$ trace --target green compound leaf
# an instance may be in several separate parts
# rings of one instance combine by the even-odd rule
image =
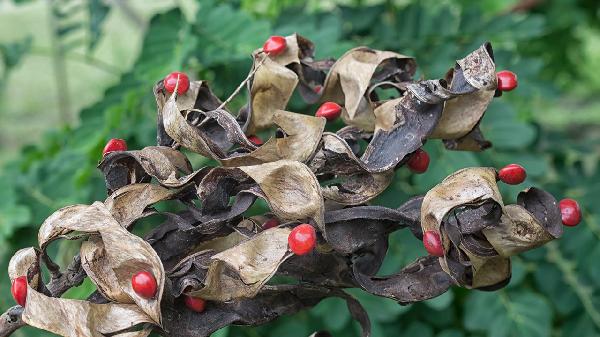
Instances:
[[[473,292],[467,298],[464,322],[466,328],[471,332],[482,331],[487,332],[489,337],[509,337],[514,336],[545,337],[550,336],[551,325],[553,314],[548,302],[540,295],[530,292],[514,292],[501,291],[497,293]]]

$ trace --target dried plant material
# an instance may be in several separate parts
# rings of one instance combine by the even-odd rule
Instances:
[[[285,228],[275,228],[263,232],[246,241],[212,256],[205,282],[205,286],[201,290],[193,291],[189,295],[200,297],[204,299],[224,302],[243,297],[250,298],[255,296],[261,288],[275,273],[280,264],[289,256],[288,251],[287,240],[290,230]]]
[[[114,192],[108,197],[104,203],[107,208],[115,220],[119,222],[123,227],[127,228],[137,220],[147,214],[147,208],[158,202],[175,198],[180,194],[181,190],[170,190],[159,185],[147,184],[132,184],[119,189]]]
[[[443,181],[428,192],[423,200],[421,215],[421,225],[423,232],[430,230],[439,231],[442,222],[449,211],[458,206],[469,204],[476,204],[481,203],[486,200],[493,200],[502,206],[502,200],[496,182],[496,171],[492,168],[467,168],[458,171],[447,177]]]
[[[285,66],[278,63],[263,53],[254,55],[254,67],[258,67],[258,64],[262,64],[255,73],[250,86],[250,108],[251,113],[247,131],[249,134],[253,134],[272,125],[275,112],[279,110],[284,110],[298,82],[298,78],[296,74]]]
[[[282,160],[276,162],[253,166],[244,166],[237,168],[252,178],[258,185],[270,207],[271,211],[279,218],[286,220],[313,220],[321,230],[324,230],[323,214],[324,210],[323,199],[318,180],[307,166],[301,163],[294,161]]]
[[[347,52],[333,65],[324,84],[322,101],[330,101],[338,103],[343,107],[342,118],[346,124],[356,126],[367,131],[373,131],[375,124],[372,103],[366,93],[374,77],[378,76],[384,79],[392,76],[401,80],[410,80],[416,71],[416,64],[413,58],[392,52],[375,50],[365,47],[358,47]]]
[[[38,266],[40,257],[39,251],[32,247],[21,249],[14,254],[9,261],[8,270],[8,275],[11,281],[11,282],[17,278],[23,276],[29,277],[29,282],[34,288],[38,288],[41,277],[39,268],[34,268],[37,270],[31,270],[32,265]]]
[[[500,255],[508,257],[540,246],[547,242],[560,237],[562,234],[562,225],[560,212],[555,199],[548,193],[535,188],[531,188],[519,195],[519,203],[522,205],[507,205],[504,209],[504,213],[501,221],[497,227],[482,230],[485,236],[493,247]]]
[[[97,304],[84,301],[49,297],[28,287],[27,302],[22,317],[27,324],[53,333],[61,336],[72,337],[95,337],[107,335],[126,337],[130,337],[132,333],[125,331],[145,323],[153,323],[148,315],[137,306],[132,304],[119,304],[115,303]],[[135,333],[133,336],[147,336],[149,331]]]
[[[456,97],[445,102],[443,114],[431,138],[456,139],[461,138],[473,130],[480,121],[487,107],[493,98],[497,87],[496,73],[491,44],[485,43],[481,47],[457,62],[454,68],[450,71],[446,80],[450,85],[449,89]]]
[[[38,240],[43,250],[50,241],[72,232],[98,234],[104,247],[104,255],[97,251],[100,247],[83,246],[82,255],[92,258],[93,264],[100,264],[93,273],[88,274],[97,285],[99,290],[110,289],[110,293],[117,297],[124,303],[136,303],[157,325],[161,324],[160,301],[164,284],[164,271],[161,261],[149,244],[140,238],[130,233],[116,221],[103,203],[97,202],[90,206],[78,205],[64,208],[54,213],[42,224],[38,236]],[[158,289],[156,296],[151,299],[142,298],[133,291],[131,284],[131,275],[144,270],[151,272],[157,280]],[[107,277],[92,278],[93,275],[99,275],[98,270],[105,271],[111,269],[113,274]],[[128,297],[127,301],[123,300]]]
[[[192,167],[185,155],[180,152],[169,147],[161,146],[150,146],[141,150],[112,152],[105,156],[98,167],[104,173],[108,190],[113,191],[126,185],[136,183],[149,182],[150,178],[154,178],[164,185],[169,186],[177,185],[179,179],[192,173]]]
[[[211,111],[222,103],[215,95],[214,96],[204,81],[191,81],[189,89],[183,94],[177,95],[177,104],[182,110],[186,110],[196,108],[203,109],[208,107]],[[161,146],[165,146],[169,147],[174,145],[174,141],[165,130],[163,112],[164,106],[171,95],[165,90],[163,81],[161,79],[155,86],[153,92],[154,92],[158,110],[157,115],[157,144]]]
[[[255,165],[287,159],[302,162],[308,161],[314,154],[322,136],[326,121],[322,118],[313,117],[280,110],[273,113],[272,122],[281,128],[283,135],[280,137],[272,138],[251,153],[234,156],[221,160],[222,165],[231,167]]]
[[[489,42],[457,62],[444,79],[414,80],[416,61],[400,54],[361,47],[350,50],[339,59],[314,60],[314,44],[298,34],[285,37],[286,47],[281,53],[266,54],[259,48],[253,54],[253,66],[247,77],[224,102],[214,95],[205,81],[193,81],[183,94],[170,94],[161,80],[153,87],[158,109],[157,146],[107,154],[98,166],[104,175],[109,197],[103,202],[65,207],[52,214],[41,226],[38,235],[40,250],[31,247],[17,252],[9,264],[9,277],[28,276],[29,289],[23,321],[62,336],[102,336],[147,337],[151,330],[170,337],[204,337],[230,324],[256,326],[310,307],[331,296],[344,299],[353,318],[360,323],[362,336],[370,336],[370,321],[364,308],[341,289],[356,288],[406,304],[422,301],[442,294],[454,285],[491,291],[507,285],[511,275],[510,257],[561,236],[561,213],[553,196],[534,187],[520,193],[517,204],[505,206],[496,185],[497,171],[492,168],[465,168],[450,175],[425,195],[411,198],[396,209],[367,204],[394,182],[395,172],[430,138],[441,138],[448,149],[480,151],[489,147],[478,126],[497,88],[495,66]],[[406,228],[420,241],[424,240],[432,255],[421,257],[392,275],[378,275],[388,252],[389,235]],[[296,89],[309,104],[331,100],[343,106],[342,119],[347,125],[335,132],[325,132],[326,119],[287,111],[285,107]],[[64,273],[45,253],[50,242],[62,238],[82,240],[80,251]],[[288,247],[289,233],[301,222],[318,228],[318,245],[307,255],[294,255]],[[132,275],[142,271],[152,272],[158,283],[158,293],[151,299],[142,298],[132,290]],[[98,288],[86,301],[58,299],[67,289],[81,283],[86,275]],[[142,239],[129,231],[138,220],[150,216],[164,220]],[[193,168],[180,146],[219,163],[220,167]],[[247,105],[234,117],[225,107],[246,86],[249,93]],[[183,302],[188,294],[209,301],[202,313],[190,311]],[[258,146],[246,136],[273,127],[275,135]],[[154,205],[166,200],[177,200],[177,211],[163,211]],[[429,247],[429,230],[439,235],[442,247]],[[42,262],[53,277],[47,285],[41,283]],[[379,98],[382,89],[394,90],[397,96],[384,101]],[[265,204],[253,206],[260,197],[270,210],[256,214]],[[328,337],[328,332],[317,332],[311,337]]]
[[[429,256],[420,258],[411,264],[407,266],[397,274],[386,276],[367,276],[356,270],[354,274],[361,287],[372,294],[393,299],[405,304],[417,302],[436,297],[446,292],[454,283],[448,274],[442,270],[437,258]]]

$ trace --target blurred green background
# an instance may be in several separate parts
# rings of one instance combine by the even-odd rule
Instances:
[[[391,336],[449,337],[472,336],[506,337],[511,336],[600,336],[600,226],[595,202],[600,201],[600,142],[600,3],[596,0],[428,0],[298,0],[48,1],[0,1],[0,269],[6,270],[8,260],[16,249],[36,244],[37,226],[57,208],[74,203],[88,203],[106,198],[102,177],[96,168],[104,143],[111,137],[125,138],[132,149],[155,143],[155,105],[151,86],[171,70],[184,70],[195,78],[209,80],[215,93],[224,99],[246,75],[252,62],[248,54],[272,34],[284,35],[297,32],[316,42],[318,58],[339,57],[345,50],[358,45],[390,50],[417,57],[420,78],[440,78],[460,58],[488,40],[493,43],[498,69],[510,69],[519,75],[519,88],[494,100],[483,121],[482,130],[495,147],[483,153],[447,152],[438,140],[425,145],[433,160],[428,173],[416,176],[401,168],[393,185],[373,203],[396,207],[412,195],[423,193],[457,168],[482,165],[499,167],[516,161],[527,168],[529,177],[524,185],[502,188],[506,203],[514,201],[519,189],[532,185],[543,187],[559,198],[576,197],[584,210],[584,223],[568,229],[561,240],[513,259],[513,277],[509,287],[493,294],[456,288],[436,299],[406,307],[352,290],[371,314],[374,337]],[[305,337],[315,330],[328,329],[336,336],[359,336],[358,330],[341,301],[330,298],[313,309],[259,328],[225,328],[217,336],[267,336]],[[390,250],[381,273],[392,273],[425,252],[420,243],[405,232],[392,235]],[[78,243],[62,243],[52,248],[52,253],[63,266],[75,255]],[[0,310],[13,306],[8,275],[0,278]],[[68,297],[83,297],[94,290],[89,282],[68,293]],[[288,110],[314,112],[295,96]],[[42,332],[29,328],[18,331],[16,336],[47,336]],[[244,96],[233,101],[233,108],[243,105]],[[197,166],[203,160],[197,156],[191,158]]]

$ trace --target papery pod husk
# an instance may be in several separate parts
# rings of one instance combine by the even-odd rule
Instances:
[[[248,134],[254,134],[259,131],[271,127],[274,121],[274,116],[277,110],[284,110],[302,76],[300,69],[303,61],[311,61],[314,53],[314,46],[311,41],[297,34],[286,36],[286,48],[278,55],[267,55],[260,48],[253,52],[253,63],[252,70],[257,69],[248,86],[249,94],[249,105],[242,109],[238,117],[243,123]]]
[[[141,308],[133,304],[108,303],[104,304],[96,304],[87,301],[49,297],[35,290],[29,285],[27,295],[27,304],[22,314],[23,321],[31,326],[51,332],[58,335],[69,337],[100,337],[108,335],[122,337],[146,337],[151,332],[151,328],[143,328],[143,323],[155,323]],[[136,326],[140,326],[141,331],[128,331]]]
[[[503,207],[503,202],[496,183],[496,170],[492,168],[475,167],[462,169],[450,175],[428,192],[424,197],[421,212],[421,225],[423,232],[431,230],[436,232],[440,235],[445,253],[449,250],[451,243],[446,233],[440,230],[442,222],[448,213],[456,207],[464,205],[476,205],[488,201],[492,201]],[[503,257],[493,256],[478,256],[467,250],[461,244],[460,249],[467,254],[471,262],[473,273],[471,283],[466,284],[460,280],[454,280],[460,285],[469,288],[476,288],[494,285],[510,277],[510,262]],[[440,264],[445,272],[452,276],[447,259],[449,258],[446,253],[440,260]]]
[[[32,247],[30,247],[21,249],[14,254],[11,258],[9,262],[8,269],[8,274],[11,282],[17,278],[23,276],[32,276],[29,281],[35,289],[38,287],[40,279],[40,272],[39,268],[32,274],[34,275],[29,275],[30,267],[34,265],[37,266],[39,265],[40,253],[38,250]]]
[[[270,139],[255,150],[249,153],[223,159],[220,161],[223,166],[230,167],[256,165],[285,159],[305,162],[312,158],[321,139],[325,125],[326,120],[322,118],[309,116],[281,110],[277,110],[273,114],[271,122],[280,127],[284,134],[283,136]]]
[[[389,186],[393,179],[394,175],[394,171],[390,171],[378,173],[368,173],[358,174],[347,177],[345,177],[340,185],[332,185],[323,187],[322,193],[324,198],[345,205],[358,205],[363,204],[371,200],[380,194]]]
[[[289,256],[287,242],[291,230],[287,228],[274,228],[262,232],[247,240],[242,242],[211,257],[211,261],[205,281],[205,286],[201,289],[190,292],[189,294],[208,300],[225,302],[238,298],[252,298],[259,292],[261,288],[276,272],[278,268]]]
[[[496,183],[496,171],[494,168],[478,167],[472,167],[459,170],[445,178],[442,182],[430,190],[424,197],[421,212],[421,225],[423,232],[430,230],[435,231],[439,233],[441,224],[444,218],[449,211],[458,206],[469,204],[478,204],[490,199],[503,207],[503,202]],[[445,247],[448,243],[444,241]]]
[[[548,193],[535,188],[531,188],[520,193],[518,200],[519,204],[505,206],[503,215],[499,224],[495,227],[482,230],[485,237],[499,254],[506,257],[515,255],[540,246],[552,240],[559,238],[562,234],[562,226],[560,210],[554,197]],[[527,203],[527,197],[530,195],[537,199],[531,205]],[[542,214],[535,214],[535,208],[540,210]]]
[[[148,214],[147,209],[150,206],[161,201],[168,200],[175,198],[180,194],[181,190],[176,190],[168,189],[158,185],[150,184],[131,184],[123,187],[115,191],[105,200],[104,204],[111,214],[124,228],[128,228],[138,219]]]
[[[75,337],[100,337],[108,334],[121,337],[143,337],[148,335],[152,329],[146,328],[140,331],[124,332],[135,326],[147,323],[155,323],[143,310],[136,305],[126,304],[94,304],[86,301],[49,297],[36,290],[40,278],[39,253],[37,249],[31,247],[17,251],[10,261],[8,270],[11,280],[24,275],[28,277],[28,287],[25,307],[21,316],[24,322],[31,326],[45,330],[62,336]]]
[[[259,67],[255,73],[250,84],[250,119],[247,124],[247,134],[253,134],[261,130],[268,128],[272,125],[275,112],[279,110],[284,110],[292,94],[298,83],[298,77],[293,71],[271,59],[269,56],[263,53],[254,54],[254,63],[253,67]]]
[[[238,122],[229,112],[219,107],[218,101],[205,82],[202,82],[199,99],[193,109],[187,109],[179,104],[177,93],[173,93],[163,106],[162,113],[162,120],[166,134],[183,147],[209,158],[216,159],[222,159],[226,157],[226,153],[233,143],[239,144],[248,149],[253,149],[257,147],[247,139]],[[206,96],[207,100],[200,100]]]
[[[43,222],[38,234],[38,241],[43,250],[52,241],[72,232],[95,234],[100,238],[104,248],[104,254],[98,253],[99,245],[90,246],[93,242],[87,245],[82,245],[82,257],[95,257],[90,261],[82,260],[82,266],[86,271],[94,270],[88,274],[99,290],[110,289],[105,295],[109,295],[123,303],[135,303],[157,325],[161,324],[160,302],[164,286],[165,278],[162,264],[156,253],[148,243],[142,239],[129,232],[116,221],[103,203],[97,202],[91,205],[76,205],[63,208],[54,213]],[[158,286],[157,294],[151,299],[146,299],[139,296],[134,292],[131,286],[131,277],[136,273],[145,269],[152,273],[156,279]],[[101,278],[93,276],[103,275],[107,270],[112,270],[111,274]]]
[[[150,146],[139,150],[111,152],[105,156],[98,166],[105,176],[107,187],[110,192],[128,184],[144,182],[149,182],[150,178],[154,178],[160,183],[165,186],[174,187],[180,183],[180,179],[192,173],[192,168],[186,156],[182,153],[170,147],[160,146]]]
[[[287,221],[311,219],[323,232],[325,230],[323,217],[324,211],[323,197],[321,193],[321,188],[317,179],[310,169],[305,165],[297,161],[281,160],[275,162],[252,166],[243,166],[238,168],[254,180],[258,185],[270,207],[271,211],[279,218]]]
[[[487,42],[461,60],[457,60],[455,67],[448,73],[446,81],[450,83],[449,90],[459,95],[445,102],[443,112],[437,126],[431,136],[432,138],[453,139],[461,138],[471,132],[478,124],[494,96],[497,86],[497,81],[491,44]]]
[[[355,126],[366,131],[372,131],[375,127],[375,119],[373,111],[373,103],[366,93],[377,70],[384,68],[386,64],[398,71],[395,75],[410,81],[416,70],[416,64],[413,58],[393,52],[376,50],[366,47],[357,47],[346,52],[331,68],[324,85],[321,101],[331,101],[339,104],[343,107],[342,112],[342,118],[346,124]]]
[[[183,94],[177,94],[177,104],[182,110],[193,109],[196,105],[198,98],[203,102],[199,103],[203,105],[217,106],[221,104],[221,101],[214,95],[212,93],[204,81],[190,81],[190,88]],[[170,146],[174,145],[174,141],[166,132],[163,119],[163,112],[164,106],[171,95],[164,87],[163,79],[154,86],[153,92],[154,92],[157,105],[157,144],[161,146]]]

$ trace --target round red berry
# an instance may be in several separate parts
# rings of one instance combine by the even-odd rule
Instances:
[[[521,166],[517,164],[510,164],[499,170],[498,174],[498,178],[505,183],[512,185],[520,184],[525,180],[527,175],[525,169]]]
[[[27,293],[27,280],[26,276],[20,276],[12,281],[11,290],[12,295],[16,303],[23,307],[24,307],[26,303]]]
[[[318,109],[315,115],[318,117],[323,117],[330,121],[337,119],[341,114],[342,109],[341,106],[333,102],[324,102]]]
[[[575,226],[579,224],[581,220],[581,211],[579,205],[575,200],[567,198],[560,201],[559,206],[561,213],[562,221],[565,226]]]
[[[262,145],[263,143],[263,142],[259,137],[254,135],[251,135],[247,137],[249,141],[258,146]]]
[[[132,276],[132,287],[136,294],[144,298],[148,299],[152,298],[156,295],[157,289],[157,283],[155,278],[153,274],[147,271],[141,271]]]
[[[177,72],[172,72],[164,78],[164,87],[168,92],[173,93],[177,86],[177,93],[181,95],[185,93],[189,89],[190,85],[189,77],[185,73],[175,71]],[[178,80],[179,84],[177,85]]]
[[[275,218],[271,218],[262,225],[262,227],[264,230],[272,228],[279,226],[279,221]]]
[[[206,301],[201,298],[187,295],[184,295],[184,300],[186,307],[193,311],[200,313],[204,311],[206,305]]]
[[[280,54],[286,49],[286,41],[284,37],[280,36],[272,36],[268,39],[267,39],[263,46],[263,51],[273,56]]]
[[[112,138],[114,139],[109,140],[105,146],[102,153],[104,158],[108,153],[118,151],[126,151],[127,149],[127,145],[125,140],[121,139],[116,139]]]
[[[420,148],[414,152],[409,159],[407,163],[408,167],[412,172],[420,174],[426,172],[428,168],[430,162],[430,158],[427,152]]]
[[[517,76],[516,74],[512,72],[507,70],[504,70],[497,73],[497,86],[498,90],[503,91],[510,91],[514,89],[518,86]]]
[[[430,230],[424,233],[423,238],[423,243],[425,248],[430,255],[436,256],[440,257],[444,255],[444,250],[440,236],[436,231]]]
[[[292,252],[297,255],[303,255],[307,254],[313,250],[316,244],[316,232],[313,226],[309,224],[300,224],[291,231],[288,237],[288,244]]]

